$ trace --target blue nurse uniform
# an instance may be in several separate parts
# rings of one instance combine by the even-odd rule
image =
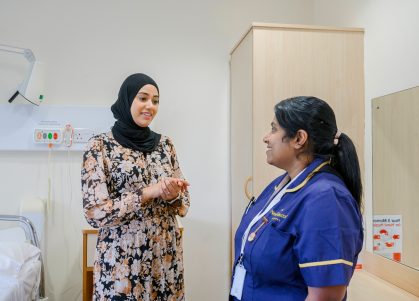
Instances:
[[[253,240],[246,239],[244,252],[240,259],[246,271],[241,300],[246,301],[294,301],[305,300],[308,293],[308,286],[313,287],[348,285],[354,271],[358,255],[362,247],[363,238],[362,219],[358,205],[340,177],[332,172],[332,168],[326,165],[313,175],[313,171],[323,163],[321,159],[315,159],[303,172],[298,178],[287,187],[281,200],[265,214],[266,219],[261,219],[251,228],[250,232],[256,232]],[[235,236],[235,266],[239,259],[243,234],[252,220],[265,206],[275,189],[275,185],[279,184],[286,175],[283,175],[274,180],[261,194],[254,203],[250,203],[243,216]],[[237,300],[234,296],[230,300]]]

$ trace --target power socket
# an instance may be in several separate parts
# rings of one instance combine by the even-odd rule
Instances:
[[[99,134],[99,132],[92,129],[86,128],[74,128],[73,139],[73,143],[87,143],[90,138],[98,134]]]

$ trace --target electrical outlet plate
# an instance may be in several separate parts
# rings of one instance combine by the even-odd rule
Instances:
[[[98,134],[99,132],[89,128],[74,128],[73,139],[73,143],[87,143],[91,137],[92,137]]]

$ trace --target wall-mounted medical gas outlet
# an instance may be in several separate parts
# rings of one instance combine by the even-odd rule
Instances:
[[[93,135],[108,132],[115,121],[112,113],[108,106],[101,107],[97,106],[57,106],[45,104],[41,106],[34,106],[30,104],[21,104],[17,103],[12,105],[0,103],[0,152],[7,151],[84,151],[88,141]]]
[[[67,126],[63,128],[35,128],[34,133],[34,142],[38,144],[62,144],[70,148],[73,143],[87,143],[91,137],[101,132],[100,130],[95,130],[87,128],[74,128],[74,130],[71,126]]]
[[[35,143],[46,144],[61,144],[63,139],[63,130],[60,128],[35,128],[34,133],[34,141]]]

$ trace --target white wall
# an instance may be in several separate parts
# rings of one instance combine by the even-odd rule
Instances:
[[[173,137],[184,173],[191,183],[192,206],[189,215],[183,222],[185,229],[184,245],[185,249],[186,291],[188,300],[223,300],[227,298],[229,282],[229,225],[230,208],[229,190],[229,50],[253,21],[312,24],[313,5],[311,0],[222,0],[194,1],[190,0],[168,1],[142,1],[138,0],[108,1],[2,0],[0,12],[0,43],[31,48],[37,57],[47,64],[46,97],[45,104],[64,105],[111,105],[115,99],[122,80],[131,73],[144,72],[154,77],[160,86],[161,96],[160,111],[154,126],[158,131]],[[47,267],[47,293],[51,300],[81,300],[81,229],[87,225],[83,219],[80,192],[80,175],[81,153],[52,153],[50,166],[47,153],[23,153],[0,152],[0,213],[17,213],[20,201],[26,198],[48,198],[48,173],[51,177],[51,207],[46,255]],[[15,59],[6,59],[0,60],[0,97],[4,97],[17,83],[25,62],[14,65]]]
[[[408,88],[419,86],[419,40],[418,36],[419,26],[419,20],[417,16],[419,9],[419,2],[415,0],[394,1],[390,0],[354,0],[350,1],[340,0],[329,1],[325,0],[314,0],[315,6],[313,20],[315,24],[339,26],[360,27],[365,28],[365,84],[366,116],[366,150],[365,159],[366,165],[365,184],[365,207],[367,239],[367,248],[372,251],[372,224],[371,220],[372,214],[372,160],[371,127],[371,99]]]
[[[419,84],[419,41],[417,37],[419,21],[416,16],[419,6],[416,0],[391,1],[387,0],[299,0],[275,0],[253,1],[249,0],[179,1],[133,1],[116,2],[104,1],[2,0],[0,12],[0,43],[31,48],[37,57],[47,63],[48,71],[46,104],[109,105],[113,103],[122,80],[132,72],[145,72],[156,78],[161,90],[161,108],[155,124],[156,129],[174,138],[184,173],[191,182],[192,205],[189,216],[183,221],[185,228],[185,254],[187,300],[223,300],[227,296],[229,265],[229,145],[228,129],[229,109],[229,51],[252,21],[365,27],[366,31],[365,40],[366,108],[366,215],[371,218],[371,136],[370,99]],[[50,166],[52,207],[49,225],[47,254],[48,274],[48,293],[52,300],[81,300],[81,229],[86,226],[82,216],[79,178],[81,153],[53,153]],[[37,197],[47,198],[48,186],[48,153],[20,153],[0,152],[0,213],[17,213],[21,199]],[[0,53],[0,97],[5,97],[18,81],[25,62],[16,58]],[[371,224],[367,223],[367,233],[371,232]]]

